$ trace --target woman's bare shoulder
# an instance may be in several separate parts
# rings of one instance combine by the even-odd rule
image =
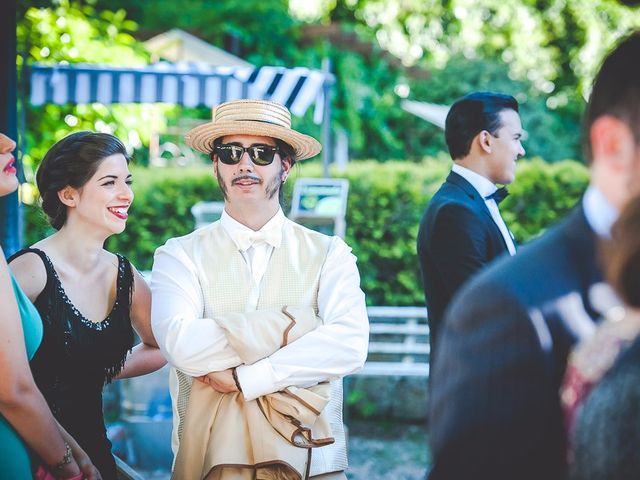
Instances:
[[[27,252],[12,260],[10,264],[10,268],[19,285],[31,301],[35,300],[45,288],[47,281],[47,275],[46,268],[42,260],[38,254],[34,252]]]

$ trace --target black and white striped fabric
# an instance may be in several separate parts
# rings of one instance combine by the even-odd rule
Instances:
[[[193,107],[202,105],[212,107],[223,102],[243,98],[271,100],[284,104],[294,115],[302,116],[311,105],[315,105],[314,120],[318,124],[322,122],[325,91],[323,86],[333,84],[333,76],[320,71],[301,67],[294,68],[276,67],[220,67],[188,63],[161,63],[135,68],[123,68],[103,65],[73,64],[49,66],[35,64],[31,66],[31,101],[33,105],[74,103],[78,104],[89,103],[111,104],[116,103],[150,103],[161,102]]]

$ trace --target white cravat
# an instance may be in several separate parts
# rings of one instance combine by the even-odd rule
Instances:
[[[233,231],[230,235],[240,250],[245,251],[257,244],[264,243],[277,248],[280,246],[282,239],[282,232],[281,228],[271,228],[267,230],[252,231],[248,229],[238,230]]]
[[[266,271],[269,260],[273,252],[274,248],[279,248],[282,242],[282,229],[285,217],[281,209],[259,230],[255,231],[244,225],[234,219],[224,211],[221,217],[221,223],[238,248],[244,259],[250,271],[256,285],[259,285]]]

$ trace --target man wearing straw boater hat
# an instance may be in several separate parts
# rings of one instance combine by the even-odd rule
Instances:
[[[296,224],[285,217],[279,203],[281,188],[296,161],[314,157],[322,148],[316,140],[292,129],[289,111],[282,105],[267,101],[239,100],[222,104],[213,111],[213,120],[190,131],[185,138],[191,147],[209,155],[224,198],[224,212],[219,220],[184,237],[171,239],[155,253],[152,277],[152,323],[155,336],[172,369],[170,384],[174,413],[172,445],[175,454],[173,479],[344,479],[347,462],[342,413],[342,377],[361,368],[367,355],[368,321],[356,261],[349,248],[339,237],[329,237]]]

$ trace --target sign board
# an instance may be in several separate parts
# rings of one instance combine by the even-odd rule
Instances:
[[[289,215],[290,219],[308,227],[329,235],[337,235],[344,238],[346,227],[345,220],[349,182],[345,179],[311,178],[303,178],[297,180],[294,186],[291,211]],[[224,208],[224,202],[210,201],[201,201],[192,206],[191,211],[194,217],[196,229],[209,224],[219,219]]]
[[[294,188],[291,211],[289,216],[292,220],[323,232],[344,237],[346,225],[345,220],[349,182],[345,179],[311,178],[303,178],[296,181]]]

